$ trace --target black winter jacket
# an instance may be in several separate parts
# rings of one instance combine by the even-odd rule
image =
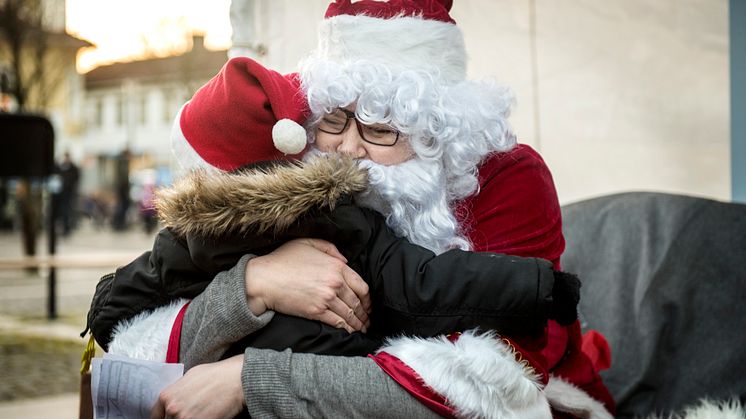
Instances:
[[[88,323],[97,342],[106,349],[116,324],[141,312],[161,306],[176,298],[192,298],[202,292],[216,274],[233,266],[245,254],[266,254],[289,239],[307,237],[324,239],[334,243],[369,286],[373,307],[368,334],[347,332],[313,321],[277,313],[267,326],[234,345],[226,356],[241,352],[247,346],[335,355],[363,355],[375,351],[384,336],[403,334],[427,337],[477,327],[512,335],[528,335],[541,332],[548,318],[561,318],[565,323],[574,320],[579,282],[571,275],[553,271],[551,263],[543,259],[451,250],[439,255],[396,236],[387,228],[381,214],[354,205],[351,195],[365,189],[365,174],[348,160],[321,158],[310,163],[276,166],[269,169],[208,176],[203,173],[194,174],[159,195],[159,211],[168,227],[160,231],[151,250],[99,282],[88,316]]]

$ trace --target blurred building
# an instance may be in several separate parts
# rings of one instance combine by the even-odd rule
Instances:
[[[2,0],[0,6],[0,112],[27,112],[43,114],[51,120],[55,132],[57,157],[73,147],[83,128],[81,107],[83,96],[83,78],[76,70],[76,60],[79,50],[93,45],[66,32],[66,0]],[[16,196],[16,186],[14,182],[0,179],[0,229],[11,228],[17,215]],[[38,183],[32,182],[29,201],[23,201],[33,218],[41,217],[40,204],[41,189]]]
[[[171,163],[170,154],[170,130],[178,109],[189,99],[198,88],[218,72],[227,59],[227,50],[214,51],[204,48],[204,36],[193,36],[191,49],[182,55],[118,63],[97,67],[84,75],[85,100],[82,107],[85,115],[85,129],[81,136],[80,143],[85,153],[86,163],[81,186],[85,193],[110,188],[115,180],[116,158],[123,150],[128,149],[132,156],[132,171],[136,174],[139,170],[155,169],[162,174],[169,172]]]
[[[14,57],[12,52],[13,44],[20,45],[21,77],[30,89],[23,111],[44,113],[52,120],[58,144],[56,150],[58,155],[75,140],[82,130],[82,119],[81,106],[83,94],[83,77],[76,72],[76,60],[79,49],[94,46],[90,42],[74,37],[66,32],[65,0],[8,0],[2,3],[2,13],[7,13],[0,35],[0,78],[5,79],[4,90],[9,90],[11,86],[17,82],[18,75],[14,74]],[[11,92],[5,91],[7,110],[18,110],[18,102]],[[13,34],[17,29],[22,30],[17,35]]]

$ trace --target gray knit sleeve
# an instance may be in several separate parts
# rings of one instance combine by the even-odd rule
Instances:
[[[370,358],[358,357],[339,357],[292,353],[289,349],[282,352],[246,348],[242,375],[242,385],[248,410],[253,418],[307,418],[330,417],[363,418],[438,418],[436,414],[425,407],[387,375]]]
[[[245,294],[244,279],[246,265],[253,255],[245,255],[232,269],[219,273],[203,292],[192,300],[184,315],[180,343],[180,359],[187,369],[199,364],[217,361],[232,343],[262,328],[272,319],[274,312],[268,311],[257,317],[249,309]]]

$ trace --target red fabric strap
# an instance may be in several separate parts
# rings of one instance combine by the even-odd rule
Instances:
[[[166,358],[166,363],[179,363],[180,339],[182,324],[186,309],[191,302],[187,302],[179,311],[174,321],[170,334]]]
[[[446,418],[456,418],[454,409],[446,404],[445,398],[428,387],[424,383],[415,371],[399,359],[385,352],[381,352],[369,356],[378,366],[420,402],[431,410],[437,414]]]

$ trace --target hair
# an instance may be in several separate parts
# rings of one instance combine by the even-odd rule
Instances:
[[[387,226],[399,235],[406,238],[411,242],[426,248],[437,254],[456,248],[464,250],[471,250],[471,243],[463,235],[459,224],[448,202],[445,184],[445,175],[442,162],[431,159],[427,160],[416,158],[400,164],[388,166],[378,164],[369,160],[360,160],[360,166],[368,169],[369,189],[356,195],[356,202],[361,205],[378,211],[385,215]]]
[[[438,74],[406,69],[395,74],[387,66],[366,60],[339,63],[312,56],[302,62],[300,68],[301,86],[307,98],[311,115],[306,125],[310,143],[315,141],[315,129],[322,117],[336,108],[356,104],[356,115],[363,123],[383,123],[391,125],[406,136],[418,158],[441,162],[445,178],[446,199],[449,204],[476,193],[479,186],[477,177],[478,165],[491,153],[510,149],[517,142],[507,119],[515,99],[512,91],[491,81],[474,82],[468,81],[446,84]]]

